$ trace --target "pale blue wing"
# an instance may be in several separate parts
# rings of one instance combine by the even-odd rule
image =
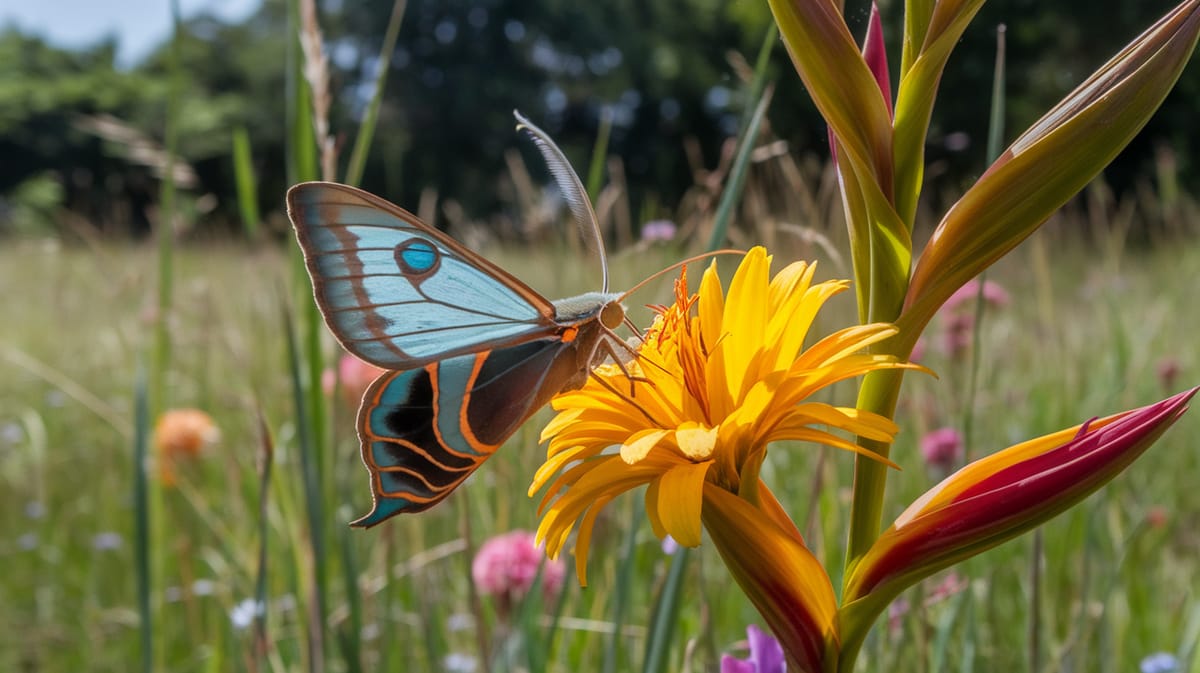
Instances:
[[[332,183],[303,183],[288,192],[288,207],[313,282],[316,299],[331,330],[347,350],[379,367],[401,370],[418,367],[433,361],[497,347],[506,347],[555,333],[553,304],[518,280],[393,204],[355,188]]]

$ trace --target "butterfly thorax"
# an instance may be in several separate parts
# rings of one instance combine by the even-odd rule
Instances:
[[[621,325],[624,319],[625,312],[619,301],[622,295],[617,293],[588,292],[583,294],[553,301],[556,313],[556,321],[565,324],[569,324],[596,318],[607,328],[611,330]]]

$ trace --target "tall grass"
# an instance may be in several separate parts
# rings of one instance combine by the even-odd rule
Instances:
[[[457,522],[467,515],[476,537],[535,524],[534,503],[520,496],[539,457],[536,418],[457,495],[438,509],[367,532],[336,532],[370,504],[348,409],[336,399],[320,524],[353,555],[330,554],[326,616],[312,614],[306,576],[312,564],[298,434],[276,285],[245,280],[287,277],[288,260],[274,251],[223,246],[178,251],[180,288],[174,366],[177,404],[204,404],[222,426],[223,441],[162,494],[151,546],[155,645],[163,668],[186,670],[253,660],[257,635],[230,622],[230,612],[245,600],[265,596],[265,641],[260,670],[309,670],[305,633],[316,619],[326,619],[344,639],[355,629],[363,670],[379,670],[383,662],[413,670],[441,670],[449,653],[482,659],[473,632],[495,616],[487,607],[474,618],[464,580],[469,562]],[[134,249],[104,248],[96,253],[30,244],[0,253],[0,282],[26,290],[13,296],[12,309],[22,319],[3,328],[4,346],[26,358],[5,358],[0,400],[0,470],[8,487],[0,498],[0,549],[6,568],[0,616],[0,670],[32,662],[44,670],[124,668],[140,643],[131,504],[131,464],[132,399],[134,363],[153,331],[142,309],[153,301],[154,258]],[[1085,214],[1069,210],[993,275],[1021,300],[989,315],[980,338],[980,378],[990,383],[976,401],[978,451],[1161,396],[1155,369],[1163,356],[1177,359],[1181,386],[1200,370],[1193,339],[1198,317],[1178,311],[1191,297],[1179,276],[1200,273],[1200,251],[1190,244],[1120,254],[1120,260],[1096,259],[1103,249],[1076,236]],[[1046,529],[1041,639],[1047,669],[1128,670],[1152,650],[1195,652],[1197,540],[1189,522],[1200,513],[1200,497],[1189,485],[1200,464],[1190,442],[1200,428],[1188,417],[1122,479]],[[936,583],[874,636],[865,670],[924,670],[935,661],[975,661],[976,670],[1022,670],[1029,612],[1025,579],[1031,543],[1012,542],[958,569],[967,589],[936,601]],[[673,561],[631,513],[632,497],[598,522],[588,590],[568,586],[561,607],[542,605],[529,623],[547,671],[597,668],[613,632],[613,600],[625,593],[617,670],[642,667],[655,599]],[[739,640],[754,611],[721,577],[719,559],[701,547],[681,575],[675,639],[666,654],[666,669],[699,668]],[[896,455],[904,470],[888,499],[893,513],[932,483],[914,447],[920,432],[957,419],[965,362],[939,352],[935,331],[926,361],[943,379],[912,381]],[[814,469],[823,471],[812,548],[826,558],[840,558],[850,461],[798,447],[773,453],[767,468],[809,485]],[[492,249],[488,254],[549,293],[588,289],[591,279],[570,256],[545,246],[536,250]],[[652,247],[638,259],[617,255],[613,277],[619,287],[674,256]],[[271,422],[276,466],[263,505],[256,402]],[[851,301],[821,319],[826,330],[853,320]],[[349,666],[337,640],[329,641],[324,668]],[[805,513],[810,493],[790,488],[784,505]],[[60,362],[71,353],[65,381],[30,363]],[[109,531],[129,541],[115,549],[93,547],[95,537]],[[1056,251],[1053,264],[1035,274],[1037,246]],[[92,330],[56,330],[63,314]],[[555,642],[536,639],[557,618]],[[269,550],[264,581],[258,560],[262,543]],[[357,600],[362,629],[349,615]],[[1110,302],[1136,308],[1109,312]]]

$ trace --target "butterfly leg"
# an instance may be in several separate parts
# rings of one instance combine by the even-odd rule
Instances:
[[[622,361],[613,345],[614,341],[622,346],[625,351],[632,354],[634,360],[639,357],[638,353],[629,345],[615,336],[610,337],[602,340],[600,347],[604,349],[609,357],[612,357],[617,366],[629,381],[630,389],[629,398],[635,397],[635,383],[639,382],[653,385],[652,381],[644,377],[633,375],[627,368],[625,362]]]
[[[623,399],[636,409],[651,423],[658,427],[668,427],[657,419],[647,410],[633,399],[632,392],[632,384],[634,380],[646,380],[639,377],[637,378],[630,376],[631,382],[631,394],[626,396],[612,384],[599,376],[592,377],[603,387],[615,395]]]
[[[644,340],[644,334],[632,320],[631,320],[627,314],[623,319],[623,322],[626,327],[630,329],[639,340]]]

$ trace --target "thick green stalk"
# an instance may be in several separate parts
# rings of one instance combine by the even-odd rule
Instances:
[[[879,461],[861,456],[856,456],[848,544],[843,577],[851,578],[851,570],[858,560],[873,544],[879,533],[882,517],[882,506],[889,467]],[[866,375],[859,392],[857,408],[893,418],[903,378],[903,370],[879,370]],[[883,457],[889,457],[891,444],[859,437],[858,441],[860,445]],[[912,343],[904,345],[904,355],[911,351]]]

